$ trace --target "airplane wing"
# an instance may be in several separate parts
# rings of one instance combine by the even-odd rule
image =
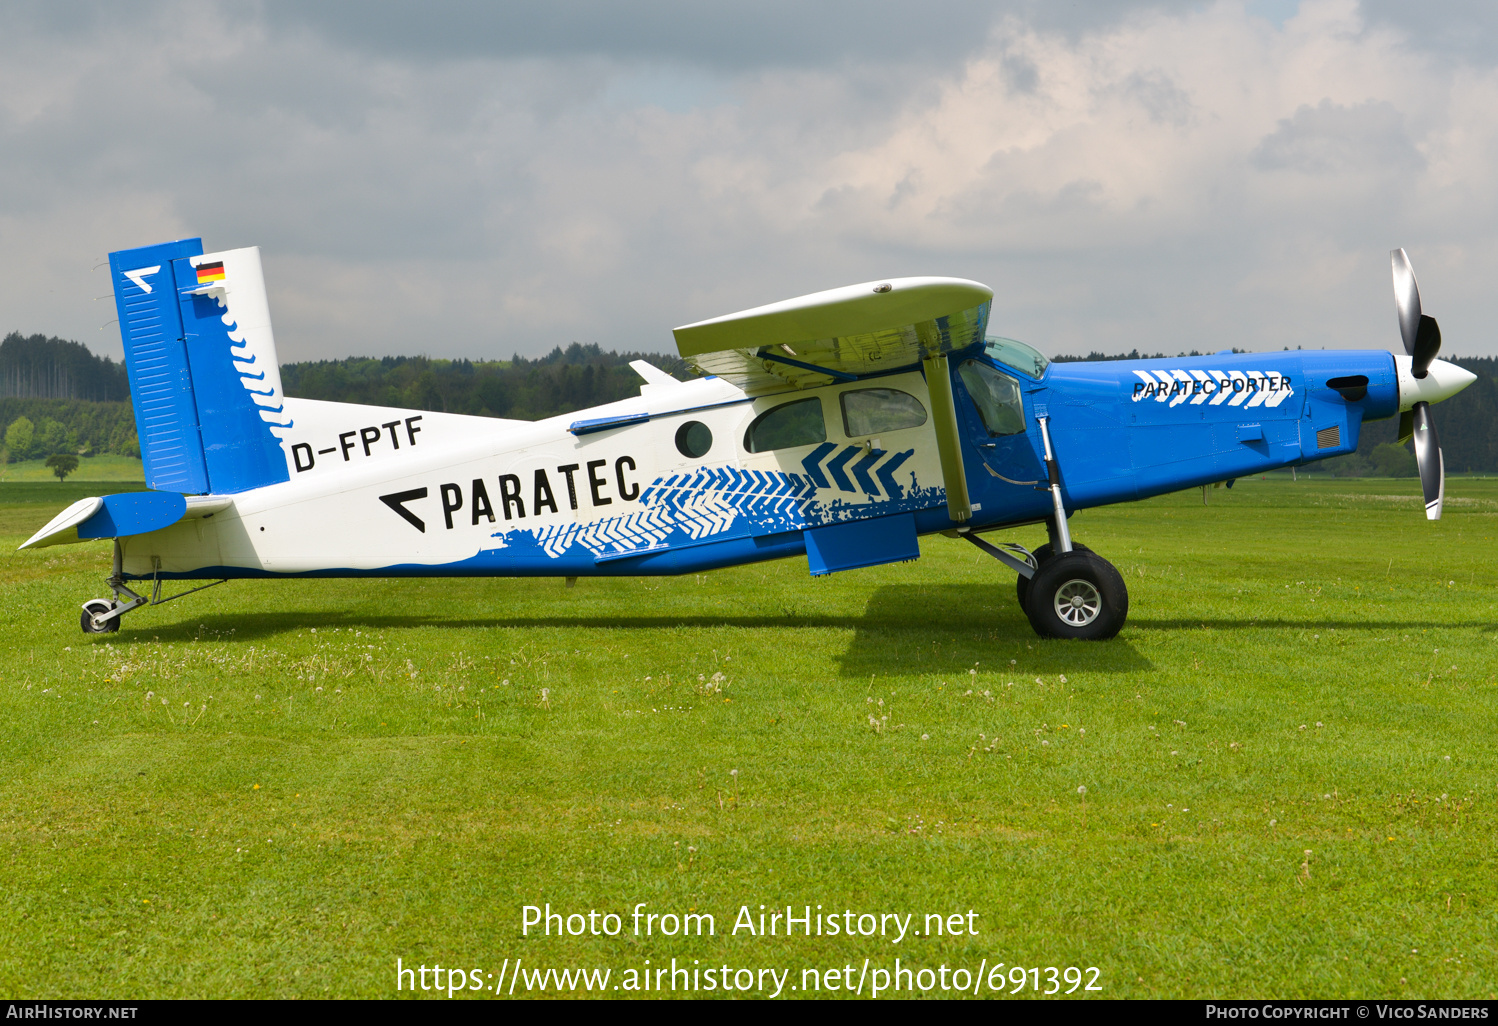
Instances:
[[[983,338],[993,291],[978,282],[958,278],[910,277],[854,285],[799,297],[676,328],[673,333],[681,356],[706,373],[718,375],[751,394],[820,385],[914,364],[925,358],[965,347]]]

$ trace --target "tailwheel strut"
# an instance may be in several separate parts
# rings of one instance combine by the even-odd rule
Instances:
[[[148,598],[134,591],[126,584],[123,572],[123,550],[118,538],[114,542],[112,573],[106,582],[113,593],[113,599],[92,599],[83,604],[80,622],[83,632],[89,634],[117,633],[123,615],[144,605],[159,605],[226,582],[225,578],[165,598],[161,597],[160,557],[153,557],[152,595]]]

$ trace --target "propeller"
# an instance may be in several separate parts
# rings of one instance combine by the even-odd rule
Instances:
[[[1416,278],[1404,248],[1391,251],[1393,282],[1402,340],[1407,353],[1412,357],[1412,374],[1417,380],[1426,377],[1430,365],[1439,352],[1441,340],[1440,331],[1435,319],[1423,314]]]
[[[1404,248],[1391,251],[1392,274],[1396,305],[1402,340],[1407,353],[1412,358],[1411,373],[1416,380],[1425,378],[1440,349],[1441,335],[1436,319],[1423,314],[1416,278]],[[1428,402],[1420,400],[1401,416],[1399,431],[1400,443],[1412,436],[1428,520],[1440,520],[1444,499],[1444,462],[1436,430],[1431,417]]]

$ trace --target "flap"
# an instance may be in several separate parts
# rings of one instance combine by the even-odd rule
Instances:
[[[980,283],[958,278],[914,277],[864,283],[803,296],[676,328],[673,332],[680,354],[706,373],[715,374],[752,394],[824,384],[912,365],[931,355],[962,349],[983,339],[993,291]]]

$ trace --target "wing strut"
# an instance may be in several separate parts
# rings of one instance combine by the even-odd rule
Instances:
[[[932,408],[933,420],[949,515],[954,522],[963,523],[971,518],[972,511],[966,481],[953,394],[946,353],[926,356],[923,363]]]

